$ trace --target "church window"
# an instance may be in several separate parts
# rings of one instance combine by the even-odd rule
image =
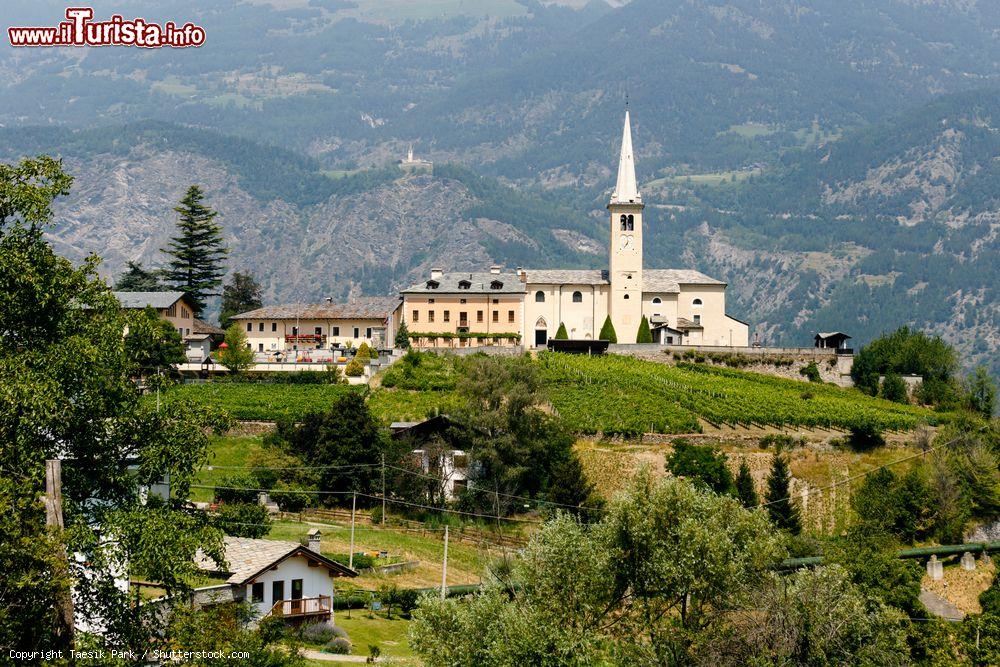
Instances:
[[[696,325],[700,325],[701,321],[701,315],[694,315],[694,322]]]
[[[623,298],[626,300],[628,300],[630,299],[630,295],[629,294],[625,294]]]
[[[634,216],[632,215],[628,215],[627,218],[627,231],[634,231]]]
[[[535,292],[535,302],[538,303],[544,303],[545,301],[545,295],[543,291],[540,290]]]
[[[628,216],[623,214],[620,219],[620,231],[628,231]]]
[[[698,298],[697,298],[693,300],[693,306],[702,306],[702,300]]]
[[[662,299],[658,297],[656,297],[652,299],[652,304],[657,305],[661,304],[662,303]]]
[[[582,303],[583,301],[583,297],[582,292],[578,291],[575,291],[572,296],[572,302],[575,303]]]

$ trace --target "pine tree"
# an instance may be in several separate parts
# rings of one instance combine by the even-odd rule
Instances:
[[[605,320],[600,332],[600,339],[609,341],[614,344],[618,343],[616,333],[610,317],[610,315],[608,315]]]
[[[163,251],[171,258],[167,269],[163,272],[165,281],[188,296],[196,316],[200,316],[205,308],[207,299],[217,294],[216,290],[225,272],[223,261],[229,250],[225,247],[220,226],[213,221],[218,213],[203,204],[204,194],[200,187],[192,185],[178,207],[173,208],[180,216],[177,226],[178,233]]]
[[[567,330],[564,323],[560,323],[560,325],[555,336],[555,339],[560,340],[568,340],[568,335]]]
[[[765,498],[768,504],[767,509],[773,523],[779,528],[794,534],[801,532],[801,525],[798,509],[790,497],[790,481],[791,477],[787,460],[778,452],[774,458],[771,470],[767,480],[767,492]]]
[[[408,328],[405,322],[400,322],[400,323],[395,336],[395,347],[402,349],[409,349],[411,344],[410,341]]]
[[[754,483],[749,466],[745,458],[741,463],[735,483],[736,487],[736,495],[745,507],[750,508],[760,505],[759,497],[756,491]]]
[[[653,341],[652,335],[647,317],[643,314],[639,327],[636,340],[636,344],[645,344],[652,343]]]
[[[232,318],[236,315],[262,307],[262,297],[261,288],[259,284],[251,273],[237,271],[232,276],[230,282],[223,287],[220,317],[220,326],[226,330],[232,323]]]
[[[161,273],[156,270],[146,270],[140,262],[127,261],[127,270],[121,274],[115,284],[114,290],[128,292],[150,292],[161,291],[165,288],[160,281]]]

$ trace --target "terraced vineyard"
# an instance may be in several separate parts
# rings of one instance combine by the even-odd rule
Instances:
[[[578,432],[632,435],[648,432],[675,433],[700,431],[699,417],[715,425],[801,426],[846,429],[869,426],[882,430],[910,430],[922,422],[936,423],[942,416],[926,409],[893,403],[834,386],[783,379],[771,376],[695,364],[665,365],[617,355],[590,357],[545,353],[540,355],[539,362],[552,405]]]
[[[307,413],[327,410],[335,399],[350,391],[362,391],[363,387],[323,384],[267,384],[220,382],[211,382],[202,384],[186,384],[173,387],[164,394],[163,399],[167,401],[184,399],[225,412],[234,419],[245,421],[276,421],[282,419],[299,419]]]

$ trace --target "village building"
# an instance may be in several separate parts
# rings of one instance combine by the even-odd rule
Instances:
[[[609,269],[601,270],[516,269],[512,274],[494,266],[489,274],[447,273],[435,268],[428,280],[404,290],[402,316],[411,334],[420,333],[412,342],[419,347],[461,347],[500,343],[496,333],[509,334],[509,344],[524,343],[526,347],[542,348],[554,337],[562,323],[570,340],[597,340],[606,319],[610,317],[619,343],[635,343],[642,318],[646,317],[656,343],[667,345],[702,345],[744,347],[749,343],[749,324],[726,314],[726,283],[691,269],[646,269],[643,262],[644,204],[637,185],[629,115],[626,111],[616,186],[609,201]]]
[[[415,158],[412,142],[408,147],[407,156],[399,161],[400,168],[409,173],[431,173],[433,169],[433,163],[423,159]]]
[[[198,363],[208,357],[214,342],[220,341],[225,331],[196,318],[184,292],[178,291],[136,292],[115,291],[113,295],[124,310],[143,310],[148,307],[152,308],[178,331],[185,345],[188,360]]]
[[[318,622],[332,620],[335,577],[357,577],[357,572],[320,554],[320,532],[312,529],[307,545],[281,541],[224,536],[224,557],[227,565],[223,566],[200,551],[196,554],[196,565],[207,574],[224,579],[221,584],[194,589],[193,603],[200,607],[229,602],[248,602],[258,618],[279,617],[292,622]]]
[[[400,303],[397,297],[371,297],[354,299],[345,303],[299,304],[268,306],[236,315],[233,319],[245,330],[249,347],[265,359],[286,360],[293,359],[302,353],[319,352],[323,355],[337,349],[356,348],[365,342],[376,350],[393,346]]]

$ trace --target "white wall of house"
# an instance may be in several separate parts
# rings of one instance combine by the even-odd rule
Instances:
[[[555,337],[561,322],[565,324],[569,339],[596,339],[608,313],[609,285],[564,284],[560,285],[528,283],[524,300],[525,311],[523,339],[528,347],[544,347],[544,344],[536,346],[536,331],[545,330],[547,339]],[[538,301],[538,292],[543,294],[543,301]],[[574,296],[578,292],[580,301],[574,301]]]
[[[263,601],[254,601],[252,595],[252,582],[246,585],[246,599],[261,618],[270,612],[277,600],[273,599],[273,581],[284,581],[284,599],[291,599],[292,591],[292,580],[303,579],[303,591],[302,598],[313,598],[323,595],[333,597],[334,578],[326,567],[319,565],[310,567],[307,560],[302,556],[293,556],[280,563],[277,568],[268,570],[253,581],[263,583]]]
[[[379,348],[393,344],[389,334],[393,333],[382,318],[335,320],[278,319],[256,320],[238,320],[245,333],[251,349],[259,353],[287,352],[297,348],[299,352],[320,349],[329,350],[331,344],[336,343],[343,347],[348,344],[356,348],[363,342],[371,346],[376,344]],[[296,328],[299,335],[311,336],[318,335],[322,337],[319,343],[310,340],[292,341],[285,338],[295,334]]]

